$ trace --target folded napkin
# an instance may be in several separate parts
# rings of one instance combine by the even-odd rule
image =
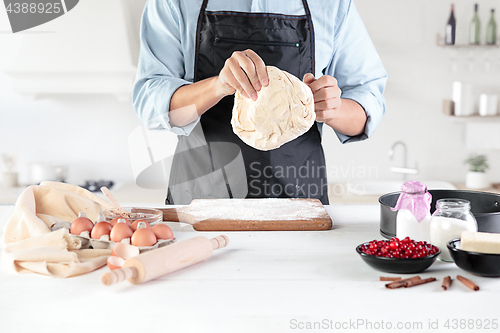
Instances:
[[[110,209],[112,205],[94,194],[80,187],[64,183],[52,182],[43,182],[39,185],[30,186],[23,191],[16,203],[15,209],[4,228],[3,239],[5,247],[3,253],[4,262],[19,273],[32,272],[58,277],[70,277],[90,272],[105,265],[107,257],[111,254],[111,250],[81,249],[81,240],[70,234],[67,229],[62,229],[52,232],[50,228],[57,222],[67,221],[71,222],[77,217],[79,212],[85,212],[91,220],[96,221],[101,210]]]

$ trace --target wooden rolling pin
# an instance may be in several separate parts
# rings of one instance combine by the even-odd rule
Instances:
[[[229,241],[226,236],[222,235],[209,240],[203,236],[199,236],[177,243],[146,252],[126,260],[123,267],[104,274],[101,278],[101,282],[105,285],[111,285],[126,280],[133,284],[139,284],[187,267],[205,260],[211,256],[213,250],[225,247]]]

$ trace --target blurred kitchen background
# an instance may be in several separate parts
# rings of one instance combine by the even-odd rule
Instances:
[[[139,31],[140,19],[145,0],[84,0],[64,16],[28,31],[12,34],[5,10],[0,9],[0,153],[8,158],[16,155],[12,169],[19,174],[18,184],[24,185],[33,183],[33,164],[62,166],[65,181],[80,185],[89,180],[111,180],[118,184],[134,184],[135,179],[129,152],[129,137],[140,125],[131,104],[131,92],[139,48]],[[330,183],[374,181],[403,182],[401,173],[391,172],[390,167],[403,167],[403,145],[396,146],[391,160],[388,152],[396,141],[403,141],[406,147],[407,168],[418,169],[418,175],[409,175],[408,179],[446,181],[460,187],[464,184],[467,167],[463,162],[471,153],[487,155],[490,167],[486,173],[491,183],[500,183],[500,115],[487,117],[459,117],[443,114],[443,101],[452,99],[453,81],[471,84],[477,113],[480,94],[500,94],[500,46],[468,46],[469,25],[473,15],[474,4],[478,3],[483,45],[491,8],[500,9],[498,0],[455,0],[456,34],[456,47],[443,46],[445,27],[450,15],[451,1],[411,0],[355,0],[356,5],[389,74],[389,79],[385,94],[387,106],[386,115],[373,137],[360,143],[342,145],[329,127],[323,133]],[[176,136],[169,133],[163,138],[166,151],[172,151],[176,144]],[[45,46],[56,34],[65,42],[54,49]],[[6,163],[0,161],[0,172],[8,172]],[[162,197],[166,190],[157,188],[155,196]]]

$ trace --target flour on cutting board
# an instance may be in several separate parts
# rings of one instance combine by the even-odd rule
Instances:
[[[311,220],[328,215],[321,202],[315,200],[287,199],[224,199],[202,200],[193,200],[186,212],[190,214],[198,221],[216,218],[226,220],[244,220],[248,221],[253,220],[263,221],[278,220]]]

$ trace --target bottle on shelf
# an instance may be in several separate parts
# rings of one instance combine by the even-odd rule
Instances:
[[[491,45],[492,45],[496,44],[497,38],[497,25],[494,16],[494,9],[491,9],[491,16],[489,21],[487,25],[486,34],[486,44]]]
[[[451,4],[451,13],[448,21],[446,26],[445,37],[445,44],[449,45],[453,45],[455,44],[456,26],[456,20],[454,14],[454,6],[455,5]]]
[[[474,6],[474,15],[472,19],[470,24],[469,37],[469,44],[480,44],[480,20],[478,14],[478,5],[477,2]]]

